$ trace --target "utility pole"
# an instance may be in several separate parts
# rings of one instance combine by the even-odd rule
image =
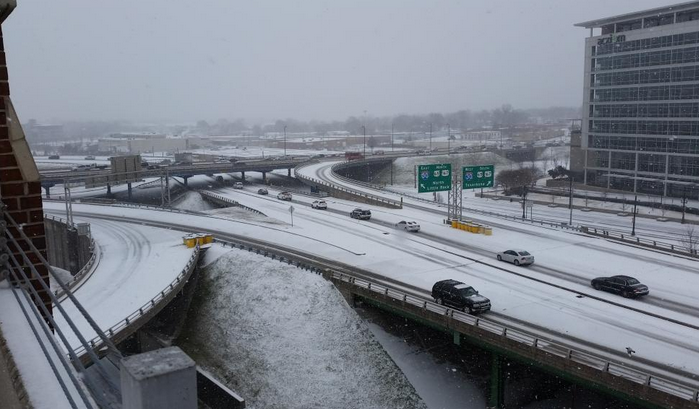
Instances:
[[[632,231],[631,235],[634,236],[635,236],[635,227],[637,208],[637,195],[635,195],[634,200],[634,206],[632,224]]]
[[[570,214],[569,221],[569,225],[572,226],[572,222],[573,208],[572,204],[573,196],[573,192],[572,187],[573,183],[573,179],[572,175],[569,174],[569,206]]]
[[[528,191],[528,186],[523,186],[522,195],[522,211],[523,211],[522,215],[522,219],[526,219],[526,198]]]
[[[393,153],[394,149],[394,145],[393,141],[394,135],[394,126],[392,122],[391,129],[391,150]]]
[[[448,130],[448,155],[450,155],[450,124],[447,124]]]
[[[287,154],[286,149],[286,131],[287,125],[285,125],[284,128],[284,156],[285,158]]]
[[[430,123],[430,136],[429,140],[430,152],[432,149],[432,123]]]

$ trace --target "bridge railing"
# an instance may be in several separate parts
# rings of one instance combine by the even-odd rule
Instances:
[[[625,242],[663,250],[696,258],[699,258],[699,244],[696,238],[694,240],[688,239],[688,243],[676,245],[655,240],[641,238],[636,236],[591,227],[581,226],[581,230],[585,233],[592,235],[603,237]]]
[[[402,202],[370,194],[331,183],[304,175],[298,171],[301,167],[294,168],[294,174],[297,179],[304,181],[308,184],[325,187],[331,190],[346,193],[350,195],[360,197],[372,202],[383,205],[396,208],[402,208]]]
[[[195,267],[200,253],[200,248],[197,246],[185,266],[177,276],[160,292],[143,305],[115,324],[105,330],[104,333],[111,339],[119,339],[125,337],[124,331],[129,329],[132,324],[143,324],[141,318],[148,316],[155,310],[159,311],[163,306],[160,304],[165,300],[169,302],[173,295],[180,291],[189,278]],[[96,336],[73,350],[74,354],[80,357],[91,350],[97,351],[104,347],[104,341],[101,336]]]
[[[468,325],[474,326],[507,339],[541,350],[579,365],[583,365],[663,392],[693,402],[699,402],[699,388],[695,387],[619,362],[577,349],[563,343],[507,326],[479,316],[474,316],[436,303],[431,300],[388,284],[342,271],[342,267],[334,267],[334,262],[321,259],[314,255],[305,255],[300,252],[291,252],[279,246],[264,245],[243,239],[233,240],[215,239],[215,242],[235,247],[278,260],[315,273],[392,299],[407,304],[417,307],[441,317],[445,316]]]
[[[244,205],[230,198],[210,192],[206,191],[201,191],[200,194],[205,197],[206,197],[226,203],[236,207],[239,207],[248,211],[265,216],[265,214],[258,210]]]

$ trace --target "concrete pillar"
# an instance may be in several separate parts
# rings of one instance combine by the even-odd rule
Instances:
[[[262,172],[262,177],[263,183],[266,183],[266,172]]]
[[[245,173],[243,170],[241,173],[241,178],[244,183],[245,181]]]
[[[130,182],[128,182],[127,185],[128,199],[131,199],[132,197],[132,183]]]
[[[288,177],[291,177],[291,168],[286,169],[288,170]]]
[[[107,195],[110,196],[111,196],[112,192],[111,191],[111,185],[109,184],[107,184]]]
[[[44,186],[45,194],[46,192],[46,197],[47,199],[50,198],[50,186]]]
[[[186,187],[188,187],[188,181],[189,177],[188,176],[184,176],[186,177],[183,177],[184,185]]]
[[[504,393],[505,381],[502,366],[502,360],[499,355],[495,353],[491,353],[492,357],[491,366],[491,371],[489,391],[488,409],[499,409],[503,408],[504,402]]]
[[[177,347],[169,347],[121,359],[120,370],[122,397],[122,409],[176,408],[181,409],[197,409],[196,363]]]

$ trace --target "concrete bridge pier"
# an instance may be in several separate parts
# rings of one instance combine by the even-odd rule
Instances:
[[[492,351],[491,371],[489,393],[488,409],[499,409],[503,408],[504,402],[504,395],[505,381],[502,358],[496,353]]]
[[[291,168],[288,168],[287,171],[287,176],[290,177],[291,177]]]
[[[127,185],[128,199],[132,199],[132,183],[130,182],[128,182]]]
[[[245,181],[245,171],[241,171],[241,178],[244,183]]]
[[[111,185],[109,184],[107,184],[107,196],[112,196],[111,187]]]
[[[266,184],[267,181],[266,176],[266,172],[263,171],[262,173],[261,171],[262,175],[263,184]]]
[[[183,182],[185,187],[188,187],[188,182],[189,176],[183,176],[182,179],[183,177]]]
[[[44,186],[44,189],[46,194],[46,198],[49,199],[50,197],[50,186]]]

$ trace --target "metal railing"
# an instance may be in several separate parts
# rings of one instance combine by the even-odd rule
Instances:
[[[655,375],[621,362],[615,362],[588,352],[575,349],[561,342],[549,339],[501,324],[488,319],[475,316],[435,303],[431,300],[378,281],[340,271],[341,267],[334,267],[334,262],[320,258],[314,255],[307,255],[297,251],[293,253],[279,246],[275,248],[250,242],[244,239],[228,240],[215,239],[214,242],[255,253],[267,257],[331,278],[389,297],[397,301],[413,305],[435,314],[435,318],[447,316],[457,321],[480,328],[497,335],[569,360],[577,364],[584,365],[669,394],[694,402],[699,402],[699,388],[689,386],[677,381]]]
[[[580,226],[580,230],[585,233],[591,235],[603,237],[624,242],[667,251],[692,257],[699,258],[699,249],[692,247],[692,244],[686,245],[678,245],[662,242],[655,240],[641,238],[636,236],[628,235],[603,229],[591,228],[593,227]],[[694,242],[694,246],[698,245]]]
[[[304,181],[308,184],[311,184],[319,186],[323,186],[329,189],[349,194],[355,196],[360,197],[372,202],[397,208],[402,208],[402,202],[370,194],[331,183],[306,176],[297,171],[302,167],[298,167],[294,169],[294,174],[297,179]]]
[[[152,311],[157,308],[158,312],[162,307],[160,303],[164,300],[169,301],[172,295],[180,291],[187,281],[197,263],[200,252],[198,245],[182,271],[160,292],[140,307],[121,320],[104,331],[110,338],[124,337],[122,332],[138,321]],[[104,347],[104,339],[98,335],[73,350],[73,353],[79,357],[83,355],[90,350],[99,350]]]
[[[251,212],[265,216],[265,214],[258,210],[244,205],[234,200],[211,192],[205,191],[201,191],[200,194],[205,197],[227,203],[235,207],[239,207]]]
[[[96,371],[87,374],[86,366],[74,353],[68,340],[66,330],[70,330],[81,345],[88,346],[87,341],[50,288],[46,276],[42,276],[34,262],[30,259],[30,255],[43,267],[47,270],[50,278],[57,283],[81,315],[102,341],[108,354],[121,358],[120,352],[74,296],[66,284],[54,271],[45,258],[8,212],[2,203],[2,211],[4,218],[0,223],[4,234],[0,257],[9,275],[12,284],[10,288],[33,334],[71,407],[104,408],[116,407],[119,391],[118,381],[111,376],[109,370],[92,349],[87,349],[86,360],[96,366]],[[67,327],[57,325],[55,315],[61,315]],[[11,225],[17,236],[8,228]],[[49,310],[49,306],[53,306],[53,311]],[[50,301],[45,300],[46,295]]]

